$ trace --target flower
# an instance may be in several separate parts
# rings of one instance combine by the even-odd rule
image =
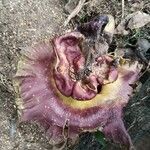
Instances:
[[[141,70],[137,61],[131,63],[127,59],[111,55],[107,52],[108,48],[108,44],[111,40],[112,32],[115,26],[110,23],[110,16],[107,16],[94,20],[97,29],[93,24],[88,26],[88,30],[86,30],[87,24],[75,31],[67,33],[53,39],[52,42],[43,42],[32,48],[28,48],[22,52],[22,56],[18,64],[18,68],[15,77],[15,86],[19,94],[17,100],[19,107],[22,121],[35,121],[45,129],[46,133],[50,139],[51,143],[56,144],[60,143],[67,139],[76,139],[80,133],[87,131],[93,132],[97,130],[101,130],[107,138],[114,140],[112,141],[131,146],[132,144],[131,140],[124,126],[122,119],[122,108],[126,105],[133,90],[130,85],[135,83],[138,78],[139,71]],[[94,33],[91,35],[87,34],[90,27]],[[104,34],[101,36],[94,34],[99,31]],[[108,38],[104,38],[107,33]],[[105,27],[103,31],[101,27]],[[119,58],[118,63],[115,62]],[[84,28],[84,34],[82,31]]]

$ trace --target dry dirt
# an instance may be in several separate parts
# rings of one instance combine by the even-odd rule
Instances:
[[[66,14],[64,12],[65,0],[0,0],[0,150],[51,150],[52,146],[48,142],[43,133],[35,124],[25,123],[19,123],[17,115],[17,109],[15,103],[15,95],[14,90],[12,84],[12,79],[16,71],[16,65],[19,58],[20,50],[26,47],[34,44],[44,39],[48,39],[52,37],[57,34],[64,32],[67,28],[64,27],[63,24],[66,18]],[[126,113],[125,117],[126,123],[127,128],[129,128],[129,132],[138,150],[146,150],[150,149],[150,145],[147,139],[150,139],[150,135],[149,131],[150,127],[150,117],[149,105],[148,101],[150,98],[150,81],[146,76],[147,82],[143,82],[143,86],[140,90],[131,100],[128,106],[125,111]],[[109,0],[103,1],[93,0],[93,3],[88,4],[88,7],[81,11],[79,15],[75,18],[71,25],[73,25],[80,20],[81,22],[85,20],[87,16],[93,15],[99,13],[109,13],[115,16],[117,24],[121,19],[121,0]],[[75,147],[70,149],[81,150],[98,150],[101,146],[95,140],[92,135],[83,135],[79,143]],[[150,12],[147,5],[148,1],[146,0],[145,1],[142,8],[139,7],[135,9],[142,9],[148,13]],[[126,3],[125,11],[125,15],[132,12],[130,3]],[[148,34],[148,30],[146,30],[146,35]],[[111,149],[111,145],[107,150]]]
[[[0,76],[1,80],[0,85],[0,150],[27,150],[31,149],[32,150],[36,149],[40,150],[40,149],[44,150],[51,149],[51,146],[49,145],[47,140],[42,138],[42,133],[40,134],[40,129],[35,125],[18,124],[18,120],[16,111],[15,100],[15,94],[13,90],[12,83],[12,77],[14,76],[16,68],[16,64],[18,60],[19,56],[19,51],[23,48],[45,39],[51,38],[54,34],[57,34],[61,33],[63,29],[61,28],[62,24],[65,18],[62,7],[59,1],[54,0],[43,0],[45,1],[37,0],[0,0]],[[39,132],[35,133],[35,130],[38,130]]]

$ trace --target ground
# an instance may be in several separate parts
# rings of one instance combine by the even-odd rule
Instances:
[[[36,43],[42,40],[52,38],[54,35],[59,34],[70,28],[73,28],[75,24],[81,22],[86,21],[90,17],[96,14],[101,13],[107,13],[112,14],[115,18],[117,24],[121,19],[121,0],[108,0],[99,2],[98,0],[94,0],[90,3],[87,3],[88,7],[84,7],[84,8],[75,18],[68,27],[64,27],[63,24],[67,16],[64,9],[67,1],[63,0],[16,0],[0,0],[0,149],[3,150],[49,150],[53,148],[51,146],[41,130],[36,124],[26,123],[19,123],[16,105],[15,104],[15,93],[12,84],[12,80],[14,75],[16,71],[16,65],[20,55],[20,50],[28,46],[34,45]],[[148,79],[149,74],[147,73],[142,81],[142,88],[139,87],[139,91],[131,98],[130,102],[125,110],[125,115],[124,119],[130,135],[138,150],[146,150],[150,149],[150,145],[148,142],[150,135],[149,131],[150,127],[150,117],[149,105],[148,101],[150,97],[150,79]],[[75,145],[74,150],[97,150],[101,148],[101,146],[96,140],[93,135],[89,134],[85,134],[81,136],[79,143]],[[148,2],[149,1],[145,0],[143,6],[136,8],[144,11],[149,13]],[[129,2],[126,2],[125,9],[125,15],[132,12],[131,6]],[[149,39],[148,27],[142,30],[142,34],[148,39]],[[108,145],[107,149],[111,149],[112,146]]]

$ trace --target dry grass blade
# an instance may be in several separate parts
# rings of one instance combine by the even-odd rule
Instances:
[[[77,6],[76,7],[68,17],[64,23],[64,26],[66,26],[72,18],[76,16],[80,11],[84,5],[84,4],[86,0],[80,0]]]
[[[124,10],[125,12],[124,7],[125,3],[124,0],[122,0],[122,18],[124,18]]]

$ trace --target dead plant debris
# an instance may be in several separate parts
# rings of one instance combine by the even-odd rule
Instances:
[[[121,34],[125,35],[129,34],[129,30],[140,28],[144,26],[149,23],[150,23],[150,15],[140,11],[137,11],[137,12],[130,14],[124,19],[123,19],[119,25],[117,27],[115,33],[117,34]]]
[[[72,18],[74,18],[80,11],[84,5],[84,4],[86,0],[80,0],[78,4],[68,17],[64,23],[64,26],[66,26]]]

